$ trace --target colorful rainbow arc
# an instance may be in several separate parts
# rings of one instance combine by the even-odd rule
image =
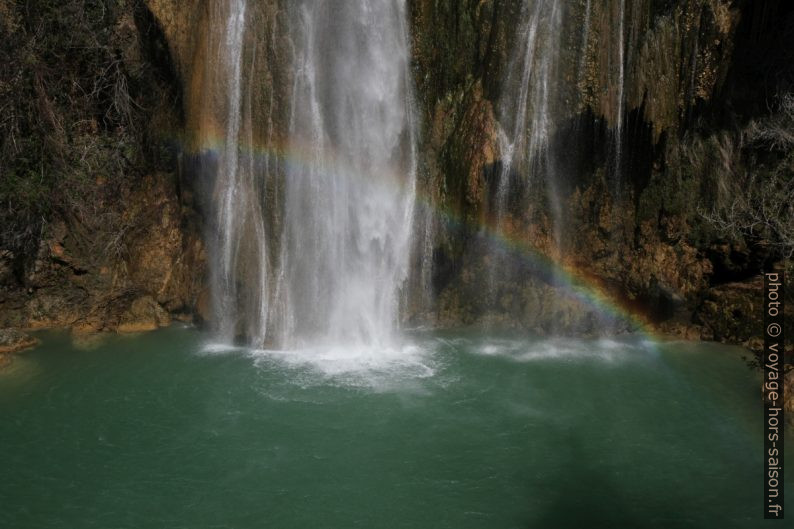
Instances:
[[[448,206],[435,204],[431,197],[417,194],[416,198],[422,207],[428,208],[446,222],[459,227],[468,227],[522,259],[526,260],[534,267],[554,277],[557,286],[563,288],[567,294],[589,306],[602,315],[614,320],[626,322],[631,331],[652,342],[664,341],[664,337],[655,332],[650,321],[629,304],[608,293],[595,276],[555,260],[525,240],[509,236],[496,227],[483,223],[472,224]],[[255,145],[238,145],[239,153],[260,158],[274,159],[288,168],[316,167],[319,160],[330,177],[353,178],[367,178],[365,174],[358,174],[335,153],[329,152],[318,153],[316,149],[291,142],[284,145],[259,146]],[[204,135],[198,149],[184,149],[183,151],[197,156],[208,155],[217,156],[224,151],[226,145],[221,134]],[[405,182],[404,177],[393,170],[392,182]],[[178,148],[183,148],[184,143],[179,142]]]

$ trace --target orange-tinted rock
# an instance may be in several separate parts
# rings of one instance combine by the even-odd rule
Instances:
[[[204,288],[199,294],[195,306],[195,312],[196,316],[201,323],[205,323],[210,321],[212,316],[211,310],[209,289]]]
[[[131,333],[148,331],[169,325],[171,321],[170,315],[156,301],[152,296],[144,296],[134,300],[126,311],[122,313],[120,320],[117,327],[118,332],[125,333]]]
[[[11,362],[10,354],[18,352],[33,347],[38,344],[38,340],[30,336],[25,333],[15,329],[0,329],[0,368]]]

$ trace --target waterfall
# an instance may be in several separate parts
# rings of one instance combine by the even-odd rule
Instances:
[[[285,232],[282,247],[280,289],[283,307],[282,335],[291,346],[331,343],[389,346],[398,321],[401,289],[408,275],[415,193],[416,146],[404,0],[351,0],[344,3],[306,0],[293,5],[291,34],[295,37],[294,76],[289,129],[290,151],[294,154],[286,174]]]
[[[290,101],[274,100],[272,90],[254,106],[250,100],[260,95],[255,77],[257,42],[252,26],[246,31],[247,11],[246,0],[224,0],[213,5],[204,82],[209,118],[203,120],[204,156],[215,170],[211,204],[214,213],[210,238],[213,319],[222,341],[243,339],[255,346],[299,348],[323,345],[351,345],[381,348],[394,344],[412,250],[417,155],[412,83],[408,69],[408,37],[405,0],[305,1],[291,3],[286,8],[292,52]],[[287,145],[272,146],[274,106],[289,104],[280,112],[288,117]],[[268,143],[263,155],[255,146],[255,128]],[[211,148],[213,131],[222,147]],[[267,185],[275,177],[281,178],[279,186]],[[276,32],[274,17],[270,31]]]
[[[541,181],[545,184],[548,200],[554,219],[555,238],[559,243],[559,231],[562,219],[553,160],[549,152],[549,141],[555,125],[554,100],[557,90],[558,72],[560,57],[560,35],[562,28],[562,2],[558,0],[537,0],[533,2],[525,2],[516,44],[508,68],[504,93],[500,100],[500,120],[501,124],[500,147],[502,162],[498,177],[496,196],[495,221],[498,228],[507,212],[506,200],[510,190],[511,178],[523,177],[531,184]]]

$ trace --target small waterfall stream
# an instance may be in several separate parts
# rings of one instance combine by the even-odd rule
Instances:
[[[549,155],[549,142],[554,126],[554,111],[560,47],[559,40],[562,23],[562,2],[555,0],[539,0],[524,3],[523,19],[508,69],[504,93],[500,101],[502,128],[500,136],[500,151],[502,155],[502,164],[498,179],[496,203],[496,222],[498,227],[506,212],[506,201],[512,176],[518,173],[531,182],[544,181],[549,193],[548,197],[558,225],[560,220],[559,202],[555,192],[555,178],[552,161]]]
[[[262,342],[267,331],[265,314],[268,301],[267,288],[267,237],[260,199],[261,174],[254,167],[255,162],[250,147],[252,143],[252,120],[250,102],[246,105],[244,50],[248,6],[246,0],[230,0],[214,5],[210,20],[211,27],[223,27],[221,35],[211,31],[210,38],[207,69],[210,74],[207,93],[222,100],[216,103],[223,108],[222,114],[214,118],[214,123],[222,123],[222,131],[215,131],[216,125],[206,125],[202,135],[211,143],[213,135],[220,137],[221,147],[215,150],[217,169],[212,200],[215,215],[211,251],[216,255],[212,261],[212,292],[216,326],[223,341],[231,341],[243,330],[253,341]]]
[[[556,246],[560,246],[563,219],[554,157],[550,151],[550,140],[556,126],[556,109],[559,86],[560,38],[563,19],[563,3],[558,0],[536,0],[523,3],[521,22],[505,79],[503,92],[499,102],[501,128],[499,138],[501,165],[498,172],[492,218],[496,231],[506,231],[505,222],[511,212],[510,201],[515,202],[517,197],[539,203],[537,189],[544,189],[549,211],[552,217],[552,237]],[[511,269],[511,263],[502,257],[501,248],[491,248],[496,261],[488,268],[488,285],[492,302],[498,297],[497,277],[504,277]]]
[[[560,174],[568,167],[563,160],[576,146],[555,145],[554,134],[575,117],[577,101],[588,106],[587,97],[598,98],[607,110],[611,137],[607,145],[608,157],[607,177],[611,192],[619,196],[625,162],[623,149],[626,106],[626,75],[632,59],[630,24],[636,15],[637,5],[626,0],[586,1],[575,5],[557,0],[524,0],[522,7],[520,23],[507,67],[499,102],[500,144],[501,159],[496,178],[495,195],[491,203],[491,222],[504,237],[511,237],[525,219],[515,218],[533,209],[548,217],[548,244],[543,250],[559,256],[565,253],[563,237],[565,217],[563,209],[562,182],[575,175]],[[500,259],[499,248],[493,250],[499,266],[489,266],[491,294],[498,290],[495,277],[504,277],[504,270],[512,266],[504,259]],[[607,73],[602,79],[587,70],[601,65]],[[592,44],[605,41],[606,48],[600,50]],[[573,20],[582,21],[574,28]]]
[[[614,141],[614,165],[613,174],[615,195],[619,196],[620,192],[623,163],[623,147],[622,143],[623,137],[625,102],[625,71],[626,67],[625,54],[626,43],[624,22],[625,16],[625,0],[619,0],[617,18],[617,37],[612,40],[616,43],[617,51],[617,69],[618,73],[617,86],[616,107]]]

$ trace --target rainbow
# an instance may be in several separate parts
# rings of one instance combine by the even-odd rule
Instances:
[[[515,236],[510,236],[502,230],[485,222],[468,221],[450,206],[436,203],[430,195],[418,191],[416,197],[417,203],[450,225],[463,228],[469,228],[527,262],[537,269],[554,277],[559,288],[563,288],[566,293],[607,318],[628,323],[630,330],[653,343],[665,340],[662,335],[657,334],[651,321],[633,304],[611,293],[604,287],[601,279],[593,274],[567,263],[554,259],[527,241]],[[313,147],[293,142],[267,146],[239,144],[240,153],[260,159],[274,160],[283,167],[302,168],[313,166],[320,160],[331,178],[367,178],[367,175],[357,173],[334,152],[323,152],[321,158]],[[182,152],[195,156],[211,155],[216,157],[225,150],[226,142],[221,133],[204,134],[199,143],[199,147],[187,148],[185,143],[180,141],[177,146]],[[404,174],[394,170],[391,175],[393,182],[405,182]]]

